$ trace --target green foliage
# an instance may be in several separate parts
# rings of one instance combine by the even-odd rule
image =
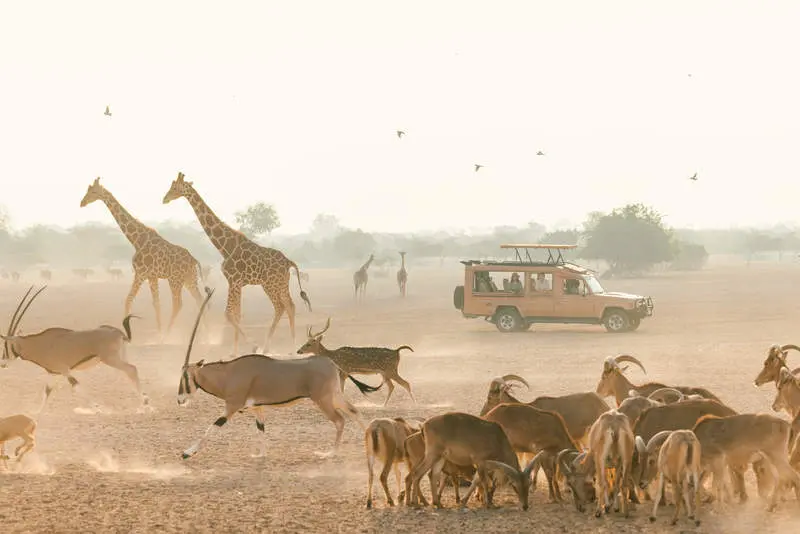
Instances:
[[[347,259],[353,259],[366,258],[374,249],[376,245],[376,240],[371,234],[363,232],[360,228],[355,230],[345,230],[333,239],[333,246],[338,256]]]
[[[675,241],[674,252],[674,258],[670,267],[675,270],[699,270],[704,267],[708,259],[708,253],[703,245],[699,244],[682,241]]]
[[[236,212],[235,219],[241,231],[250,238],[254,238],[264,234],[269,234],[280,226],[280,219],[273,205],[261,202],[249,206],[243,211]]]
[[[601,259],[609,263],[613,272],[618,273],[634,272],[646,270],[658,263],[671,260],[673,256],[672,239],[671,233],[663,224],[661,216],[653,209],[642,204],[630,204],[616,209],[606,215],[592,212],[584,226],[587,243],[582,255],[586,259]]]

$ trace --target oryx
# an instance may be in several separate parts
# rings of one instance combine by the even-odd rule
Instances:
[[[255,410],[257,430],[265,432],[265,408],[289,406],[307,398],[316,404],[328,419],[334,423],[337,431],[333,452],[337,450],[342,438],[345,420],[342,412],[356,420],[363,429],[366,425],[360,420],[358,410],[345,399],[339,385],[339,369],[330,358],[323,356],[313,356],[301,359],[279,360],[260,354],[243,355],[232,360],[207,363],[201,360],[193,364],[188,364],[198,324],[213,291],[206,288],[207,296],[200,308],[188,346],[179,384],[177,402],[182,406],[186,404],[189,396],[199,389],[225,401],[225,413],[210,425],[203,436],[183,452],[182,458],[186,459],[197,453],[210,434],[217,431],[236,413],[248,409]],[[362,393],[377,391],[382,385],[372,387],[348,376]],[[265,454],[265,447],[263,443],[261,454]]]
[[[44,390],[42,403],[38,413],[43,410],[54,385],[54,379],[60,376],[66,378],[75,392],[78,382],[71,372],[92,368],[101,362],[125,373],[134,384],[142,402],[141,409],[149,404],[149,399],[141,390],[137,368],[126,360],[126,343],[131,341],[130,319],[137,316],[129,315],[122,320],[124,331],[109,325],[102,325],[92,330],[75,330],[58,327],[49,328],[35,334],[23,335],[15,335],[20,323],[26,311],[33,301],[47,286],[41,288],[26,301],[32,290],[32,285],[20,302],[11,319],[7,335],[0,335],[4,341],[3,366],[7,366],[6,361],[17,358],[29,361],[43,368],[50,376]]]

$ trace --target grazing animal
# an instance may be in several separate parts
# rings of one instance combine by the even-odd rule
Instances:
[[[5,470],[8,469],[7,460],[9,459],[6,453],[5,447],[7,442],[16,438],[24,440],[16,449],[14,454],[18,464],[25,455],[33,449],[35,445],[35,432],[37,424],[35,420],[28,416],[23,414],[9,416],[0,419],[0,459]]]
[[[627,499],[628,489],[635,444],[634,434],[627,416],[613,409],[600,416],[590,429],[589,434],[589,453],[592,457],[595,468],[595,479],[597,498],[596,517],[600,517],[610,509],[611,501],[618,496],[621,502],[621,509],[626,518],[629,514]],[[614,487],[609,491],[606,468],[615,467],[615,474]]]
[[[325,328],[319,332],[313,333],[310,326],[307,332],[308,341],[298,349],[297,354],[313,354],[330,358],[339,369],[340,375],[340,387],[343,389],[346,376],[352,374],[380,374],[388,387],[388,391],[384,406],[387,405],[394,390],[394,382],[396,382],[408,392],[414,402],[416,401],[412,392],[410,383],[401,377],[398,370],[401,350],[405,349],[413,351],[411,347],[404,345],[394,349],[379,347],[357,347],[345,346],[332,350],[325,347],[322,343],[323,335],[330,327],[330,318],[328,318]]]
[[[244,336],[239,325],[241,321],[241,295],[243,287],[249,285],[260,285],[272,303],[275,312],[272,323],[266,336],[264,347],[265,352],[269,349],[270,342],[280,320],[286,312],[294,345],[295,338],[295,305],[289,289],[290,269],[300,272],[298,266],[279,250],[259,245],[225,223],[215,214],[193,187],[193,183],[185,180],[184,174],[180,172],[161,202],[165,204],[182,197],[188,201],[211,242],[223,257],[221,271],[228,283],[228,295],[225,314],[228,321],[234,328],[234,353],[238,353],[239,338]],[[301,298],[311,312],[311,304],[298,276],[298,283]]]
[[[109,267],[108,269],[107,267],[107,273],[113,278],[111,279],[117,280],[121,279],[123,273],[121,269],[119,268],[113,268]]]
[[[372,508],[372,502],[375,460],[379,458],[383,465],[380,475],[380,482],[385,494],[388,506],[395,506],[388,488],[388,473],[394,468],[398,490],[400,493],[402,488],[399,465],[407,460],[405,445],[406,439],[419,430],[418,425],[413,425],[400,416],[392,419],[386,418],[374,419],[367,427],[364,435],[368,474],[368,488],[366,508]]]
[[[182,292],[184,287],[189,291],[198,306],[203,301],[198,286],[201,269],[200,264],[186,248],[173,244],[165,239],[154,229],[146,225],[131,215],[101,183],[97,177],[89,186],[80,204],[82,208],[98,200],[104,203],[122,231],[135,250],[132,260],[133,278],[132,284],[124,305],[124,315],[129,315],[134,300],[144,282],[149,283],[158,331],[162,331],[160,298],[158,285],[161,278],[168,281],[172,297],[172,313],[167,329],[168,334],[171,330],[175,320],[182,308]]]
[[[401,260],[401,266],[397,273],[397,283],[402,297],[406,297],[406,289],[408,274],[405,265],[405,260],[406,252],[400,252]]]
[[[359,417],[359,411],[343,397],[338,378],[339,369],[329,357],[319,356],[290,360],[277,360],[261,354],[249,354],[227,361],[221,361],[204,364],[203,359],[191,365],[189,359],[198,324],[213,290],[206,289],[208,294],[201,306],[188,346],[179,384],[177,401],[180,406],[186,405],[188,398],[199,389],[224,401],[225,405],[224,415],[220,417],[208,428],[203,436],[184,451],[182,457],[186,459],[196,454],[211,433],[219,430],[237,413],[246,409],[253,409],[256,413],[256,426],[259,431],[265,432],[265,408],[290,406],[304,399],[310,399],[336,427],[336,438],[332,453],[336,451],[341,441],[345,420],[341,413],[345,413],[365,428]],[[382,385],[372,387],[348,376],[362,393],[377,391]]]
[[[425,442],[421,431],[417,431],[408,437],[404,444],[408,474],[405,479],[405,489],[398,498],[399,502],[403,500],[402,497],[407,496],[406,501],[407,505],[417,504],[416,502],[412,503],[411,498],[412,474],[414,469],[424,460],[425,454]],[[472,481],[476,471],[473,466],[458,466],[446,460],[442,469],[442,473],[449,478],[454,488],[456,504],[460,504],[461,501],[459,493],[460,481],[464,480],[468,482]],[[446,479],[442,478],[439,485],[438,494],[440,499],[445,485]],[[418,496],[423,506],[428,506],[428,502],[421,493]]]
[[[664,490],[665,482],[670,482],[675,503],[675,509],[671,522],[674,526],[677,522],[681,504],[685,504],[688,518],[694,521],[695,525],[699,525],[700,521],[696,519],[696,511],[698,504],[698,494],[701,464],[701,445],[694,433],[690,430],[677,430],[669,433],[658,453],[658,487],[656,495],[660,496]],[[655,521],[660,498],[655,498],[650,522]]]
[[[75,330],[57,327],[53,327],[34,334],[24,335],[16,335],[18,327],[28,308],[34,300],[47,286],[41,288],[26,301],[32,290],[32,285],[23,297],[13,315],[6,335],[0,335],[5,342],[3,357],[4,363],[15,358],[32,362],[45,370],[51,378],[45,387],[42,404],[39,411],[43,410],[53,388],[52,379],[63,376],[70,384],[74,392],[78,384],[71,372],[91,368],[101,363],[123,372],[133,383],[144,407],[149,404],[149,398],[142,391],[136,367],[126,360],[126,345],[132,338],[129,320],[137,316],[127,315],[122,322],[124,332],[118,328],[108,325],[103,325],[91,330]]]
[[[353,275],[354,291],[355,300],[359,299],[359,292],[362,299],[364,298],[369,277],[367,271],[374,259],[374,255],[371,253],[368,259]]]

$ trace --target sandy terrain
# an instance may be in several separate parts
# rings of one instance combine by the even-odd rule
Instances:
[[[387,508],[377,487],[375,510],[365,510],[366,472],[361,429],[348,421],[339,456],[321,460],[314,451],[327,451],[333,443],[334,427],[310,403],[270,412],[267,425],[268,457],[254,458],[260,438],[251,415],[237,416],[191,460],[182,461],[179,454],[222,414],[222,402],[201,392],[187,408],[176,406],[178,373],[196,308],[189,299],[174,331],[163,344],[158,343],[149,292],[141,291],[133,310],[145,318],[134,324],[134,341],[128,352],[156,411],[139,415],[133,387],[121,373],[101,367],[77,374],[84,390],[74,396],[64,383],[39,419],[38,447],[14,473],[2,473],[0,519],[4,532],[154,532],[158,531],[277,532],[434,532],[580,532],[787,532],[800,526],[800,509],[795,501],[784,502],[774,514],[767,513],[749,477],[750,502],[745,505],[701,510],[702,525],[696,529],[684,519],[677,527],[668,527],[670,509],[664,507],[655,526],[646,521],[650,510],[636,509],[628,521],[614,514],[600,520],[548,502],[541,480],[529,511],[521,512],[510,489],[497,493],[498,510],[484,511],[474,504],[467,510]],[[322,325],[329,314],[334,323],[324,340],[330,345],[412,345],[416,352],[404,352],[399,370],[413,385],[419,404],[414,404],[399,387],[387,409],[382,407],[384,391],[363,398],[349,382],[345,393],[363,412],[364,421],[380,416],[429,416],[449,410],[480,411],[490,378],[510,371],[527,377],[533,388],[522,397],[594,390],[605,356],[625,351],[643,359],[649,375],[631,371],[633,381],[653,380],[706,386],[739,411],[770,411],[774,386],[752,386],[770,342],[798,342],[797,266],[715,267],[701,273],[665,274],[646,279],[605,281],[606,288],[652,295],[656,314],[635,333],[611,335],[598,326],[542,326],[528,333],[502,335],[486,322],[463,319],[452,305],[452,291],[462,274],[456,261],[442,269],[409,269],[409,298],[401,301],[390,278],[371,279],[365,304],[357,308],[352,301],[351,271],[311,271],[307,286],[315,312],[298,311],[298,341],[293,345],[284,319],[271,349],[285,358],[303,342],[306,324]],[[119,323],[128,282],[76,282],[66,273],[42,294],[22,323],[27,334],[53,324],[77,328]],[[1,415],[36,410],[46,373],[30,363],[17,362],[0,373]],[[218,277],[210,281],[219,291],[211,303],[209,338],[196,347],[194,359],[228,358],[221,316],[227,289]],[[273,310],[259,288],[246,289],[244,325],[251,338],[261,343]],[[0,284],[0,319],[7,321],[26,284]],[[88,406],[94,400],[105,409],[100,414],[75,413],[75,408]],[[169,294],[162,284],[165,321],[169,318]],[[452,508],[452,494],[447,490],[445,503]],[[377,385],[377,378],[367,376],[362,380]]]

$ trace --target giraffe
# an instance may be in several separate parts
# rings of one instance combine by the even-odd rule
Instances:
[[[397,281],[400,291],[401,296],[404,297],[406,296],[406,287],[408,275],[405,266],[405,260],[406,252],[399,252],[401,259],[401,267],[397,273]]]
[[[226,318],[234,327],[234,353],[238,353],[238,344],[241,331],[239,326],[241,319],[241,296],[242,288],[247,285],[261,285],[265,293],[271,301],[275,311],[274,318],[265,340],[264,351],[268,351],[270,342],[279,321],[285,312],[288,317],[293,342],[295,342],[295,306],[289,290],[290,269],[295,269],[300,290],[300,296],[311,312],[311,305],[308,297],[302,286],[299,269],[296,263],[287,258],[281,251],[261,246],[248,239],[243,233],[230,227],[215,214],[193,187],[193,182],[184,180],[185,175],[180,171],[162,201],[165,204],[182,197],[189,202],[208,237],[223,257],[221,271],[229,284],[226,308]]]
[[[361,298],[363,299],[368,281],[368,275],[367,271],[374,259],[374,255],[370,254],[368,260],[361,266],[359,270],[354,273],[353,277],[355,296],[357,301],[359,294],[359,290],[361,290]]]
[[[203,279],[199,263],[186,248],[171,243],[158,234],[155,230],[133,217],[100,182],[99,176],[88,188],[80,204],[81,208],[98,200],[103,201],[116,221],[125,236],[135,249],[132,261],[134,278],[124,306],[124,315],[128,316],[134,300],[145,280],[149,283],[159,334],[162,329],[160,300],[158,284],[160,279],[167,279],[172,295],[172,314],[167,330],[168,334],[182,306],[182,291],[185,286],[200,307],[203,300],[198,288],[198,278]]]

